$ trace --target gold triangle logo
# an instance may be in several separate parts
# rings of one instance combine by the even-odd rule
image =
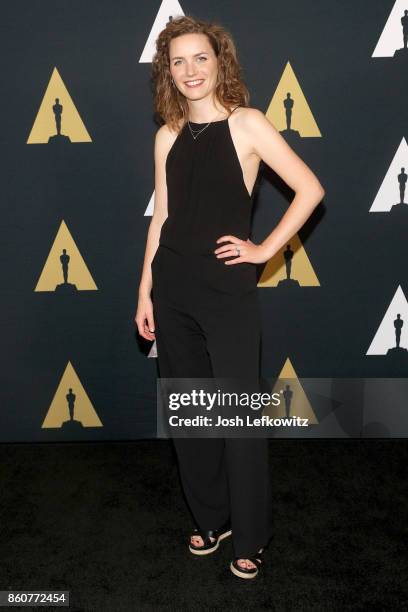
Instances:
[[[26,144],[55,144],[87,142],[92,142],[91,138],[60,75],[55,66],[36,117]]]
[[[70,361],[68,363],[62,377],[41,428],[63,428],[98,427],[103,426],[91,402]]]
[[[297,417],[308,419],[308,424],[317,424],[318,420],[307,397],[289,358],[287,358],[285,363],[273,388],[272,393],[279,394],[281,401],[277,406],[271,403],[264,408],[263,414],[272,418]]]
[[[305,250],[297,233],[266,263],[258,283],[258,287],[282,287],[321,286]]]
[[[275,92],[267,110],[266,115],[268,119],[282,135],[296,135],[300,137],[321,137],[321,133],[316,122],[298,81],[289,61],[287,63]]]
[[[54,292],[66,294],[86,290],[97,290],[97,287],[63,219],[62,221],[53,244],[50,250],[46,261],[35,289],[36,292]]]

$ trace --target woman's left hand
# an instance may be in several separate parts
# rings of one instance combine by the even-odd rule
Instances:
[[[231,265],[244,262],[255,263],[263,263],[271,259],[265,251],[265,247],[261,245],[257,245],[250,240],[243,240],[231,235],[227,235],[219,238],[216,243],[227,242],[231,243],[218,247],[214,252],[218,258],[222,258],[235,256],[235,258],[224,262],[225,265]],[[239,256],[237,250],[237,249],[239,249]]]

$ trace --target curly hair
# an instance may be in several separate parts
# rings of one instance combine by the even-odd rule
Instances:
[[[238,62],[236,47],[229,32],[218,23],[199,20],[191,16],[181,16],[167,22],[166,27],[159,34],[156,41],[156,52],[152,61],[152,78],[154,90],[154,110],[171,130],[177,131],[181,120],[181,126],[186,123],[188,116],[188,105],[186,99],[173,84],[170,70],[169,49],[171,40],[184,34],[192,33],[205,34],[209,41],[217,58],[218,68],[218,75],[215,91],[216,99],[231,112],[233,106],[249,106],[249,92],[242,79],[242,71]]]

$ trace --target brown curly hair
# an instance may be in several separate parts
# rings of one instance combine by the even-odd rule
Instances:
[[[218,75],[215,93],[217,100],[230,111],[236,106],[249,106],[249,92],[242,79],[242,71],[238,62],[236,48],[230,33],[218,23],[199,20],[187,15],[178,17],[167,22],[166,27],[160,33],[156,41],[156,52],[152,61],[152,79],[154,91],[154,110],[171,130],[177,131],[179,125],[183,126],[188,119],[188,105],[186,99],[172,83],[170,68],[169,53],[170,41],[175,38],[184,34],[191,33],[206,34],[217,58],[218,68]]]

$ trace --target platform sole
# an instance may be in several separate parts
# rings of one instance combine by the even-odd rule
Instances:
[[[237,576],[244,579],[251,579],[255,578],[258,574],[259,573],[259,569],[258,569],[254,572],[249,574],[244,572],[242,572],[235,567],[231,561],[230,568],[232,573]]]
[[[208,549],[200,550],[201,549],[192,548],[190,544],[189,549],[192,554],[193,554],[201,556],[204,555],[210,554],[216,551],[219,547],[219,545],[220,541],[231,535],[232,531],[233,530],[230,530],[220,535],[214,546]]]

